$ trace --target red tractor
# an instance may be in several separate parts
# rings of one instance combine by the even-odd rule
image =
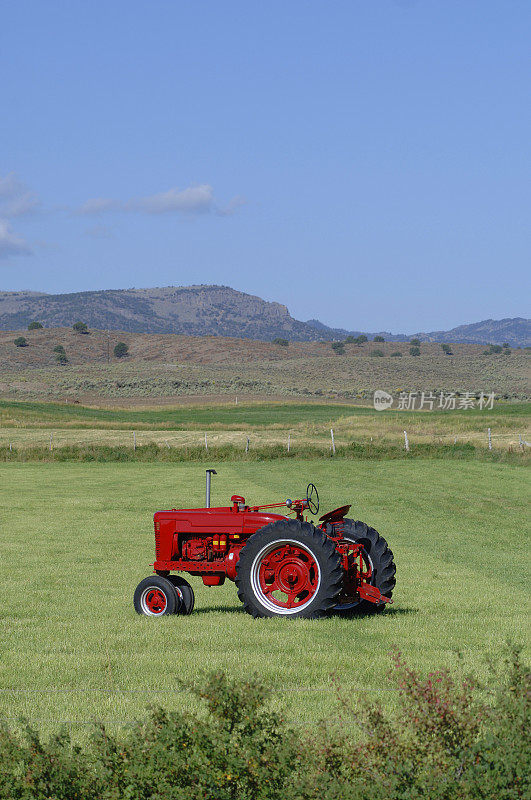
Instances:
[[[175,509],[154,513],[156,561],[153,565],[155,574],[142,580],[135,591],[134,606],[137,613],[153,616],[176,613],[190,614],[194,606],[194,593],[188,581],[174,572],[200,576],[206,586],[220,586],[228,578],[236,583],[238,595],[246,611],[254,617],[274,617],[281,616],[313,618],[332,612],[341,614],[382,610],[391,601],[396,569],[392,552],[377,531],[364,523],[346,518],[350,505],[341,506],[320,516],[318,525],[308,521],[303,512],[318,515],[319,499],[316,487],[310,482],[304,498],[267,505],[248,506],[243,496],[232,495],[230,506],[210,508],[210,482],[215,470],[207,470],[206,507],[201,509]],[[272,512],[282,507],[286,514]]]

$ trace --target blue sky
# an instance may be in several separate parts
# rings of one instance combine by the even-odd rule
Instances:
[[[0,119],[0,289],[58,292],[108,288],[218,283],[286,304],[294,316],[352,329],[403,331],[434,330],[481,319],[525,315],[530,253],[531,7],[529,0],[239,0],[65,1],[13,0],[0,9],[0,69],[3,91]]]

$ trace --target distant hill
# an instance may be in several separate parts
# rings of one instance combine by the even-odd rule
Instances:
[[[318,320],[310,320],[306,323],[319,331],[325,339],[325,333],[332,333],[334,337],[340,339],[350,335],[357,336],[363,333],[371,339],[378,335],[383,336],[386,341],[408,341],[412,338],[417,338],[424,342],[447,343],[500,344],[508,343],[511,347],[526,347],[531,346],[531,320],[523,318],[506,318],[501,320],[494,320],[490,319],[475,323],[459,326],[446,331],[419,332],[410,334],[393,334],[387,331],[382,331],[369,333],[362,331],[349,331],[345,329],[335,329],[329,328]]]
[[[18,330],[26,327],[31,320],[38,320],[46,327],[70,326],[80,319],[92,328],[117,330],[141,333],[171,333],[199,336],[215,335],[269,341],[278,336],[294,341],[308,341],[341,339],[349,335],[359,335],[362,331],[330,328],[317,320],[304,321],[293,319],[285,305],[272,302],[223,286],[200,285],[196,286],[94,291],[53,295],[28,291],[14,292],[0,292],[0,330]],[[367,333],[369,339],[381,334],[387,341],[404,341],[415,336],[423,341],[503,344],[505,341],[514,347],[531,345],[531,328],[529,319],[516,318],[496,321],[491,320],[460,326],[449,331],[438,331],[405,335],[386,332]]]

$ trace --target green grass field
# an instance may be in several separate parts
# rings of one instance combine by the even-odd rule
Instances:
[[[253,502],[270,502],[300,493],[310,479],[319,487],[324,510],[348,501],[353,503],[352,515],[375,526],[390,541],[398,566],[395,604],[379,617],[315,620],[254,620],[242,612],[233,583],[209,590],[195,577],[196,610],[191,617],[139,618],[132,609],[132,595],[137,582],[149,573],[153,555],[152,512],[163,507],[204,505],[204,470],[200,464],[0,464],[1,498],[1,545],[0,578],[5,600],[0,611],[0,715],[12,719],[23,714],[47,730],[61,720],[71,721],[75,736],[87,728],[75,721],[137,719],[150,704],[189,709],[190,696],[176,691],[176,679],[197,676],[201,670],[224,670],[235,677],[255,672],[274,683],[276,704],[292,722],[337,716],[330,674],[335,673],[352,694],[368,691],[392,704],[395,696],[386,691],[389,648],[397,644],[411,663],[427,671],[456,662],[455,649],[463,652],[466,667],[482,673],[486,655],[496,654],[507,639],[524,643],[528,635],[529,589],[529,551],[525,469],[517,465],[426,460],[390,462],[328,460],[221,464],[213,486],[215,502],[225,503],[235,490]]]

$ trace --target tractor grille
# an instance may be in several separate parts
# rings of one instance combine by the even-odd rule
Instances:
[[[155,535],[155,548],[156,558],[159,559],[160,551],[160,538],[161,540],[160,531],[160,522],[156,522],[154,523]]]

